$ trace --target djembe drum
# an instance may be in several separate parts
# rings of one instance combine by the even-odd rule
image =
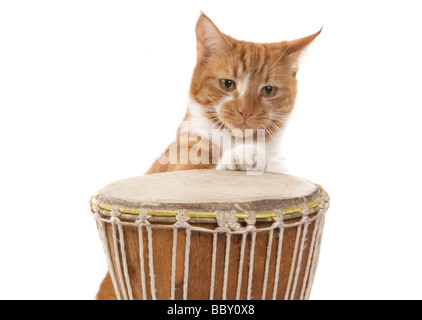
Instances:
[[[115,182],[102,189],[90,202],[97,224],[108,264],[108,268],[118,299],[308,299],[317,267],[325,215],[329,199],[327,193],[319,186],[307,180],[289,175],[266,172],[260,175],[250,175],[240,171],[190,170],[147,175]]]

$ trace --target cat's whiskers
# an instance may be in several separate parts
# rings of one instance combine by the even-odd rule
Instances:
[[[210,110],[208,114],[211,116],[211,126],[221,131],[221,130],[225,128],[225,124],[224,123],[219,117],[218,113],[217,113],[214,108],[213,110]],[[205,107],[210,108],[209,106],[205,106]]]
[[[271,119],[275,120],[284,121],[286,120],[287,116],[283,115],[273,115],[272,114]]]
[[[217,118],[215,119],[213,119],[211,125],[214,126],[221,126],[223,124],[221,120]]]
[[[271,117],[277,116],[278,117],[287,117],[288,115],[289,114],[283,111],[278,110],[274,110],[271,115]]]
[[[270,128],[267,127],[269,126],[265,126],[264,129],[266,132],[266,134],[267,132],[274,143],[275,145],[276,143],[276,142],[272,132]]]
[[[275,129],[277,130],[281,130],[281,128],[273,122],[270,122],[269,125]]]
[[[269,135],[273,143],[276,144],[275,138],[274,138],[273,134],[272,134],[270,129],[267,128],[266,131]]]
[[[226,126],[223,121],[219,118],[219,115],[217,109],[218,102],[211,98],[206,87],[204,87],[204,92],[206,96],[212,104],[213,105],[202,105],[201,103],[201,108],[205,109],[205,111],[210,118],[210,126],[220,131],[225,130],[227,130]],[[195,98],[199,96],[198,94]]]

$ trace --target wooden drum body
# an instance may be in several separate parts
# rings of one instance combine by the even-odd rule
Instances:
[[[325,213],[328,207],[329,197],[322,188],[304,179],[287,175],[266,172],[261,175],[250,175],[237,171],[191,170],[155,174],[118,181],[107,186],[91,199],[91,205],[103,245],[116,294],[121,299],[308,299],[316,270],[322,235]]]

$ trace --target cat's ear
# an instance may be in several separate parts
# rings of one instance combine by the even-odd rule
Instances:
[[[322,27],[319,31],[309,36],[294,40],[290,41],[283,41],[281,50],[284,50],[285,62],[290,65],[293,70],[294,74],[296,73],[298,69],[299,59],[305,50],[312,42],[321,32],[323,28]]]
[[[227,51],[231,48],[231,44],[224,35],[218,29],[210,19],[202,12],[197,22],[195,32],[196,30],[197,48],[197,56],[198,62],[202,63],[206,62],[209,57],[215,52],[223,52]]]

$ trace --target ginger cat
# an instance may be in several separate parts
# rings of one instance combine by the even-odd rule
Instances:
[[[296,74],[298,70],[298,61],[303,50],[318,36],[322,29],[314,34],[297,40],[274,43],[257,43],[240,41],[222,33],[207,16],[201,13],[196,26],[197,52],[197,62],[192,78],[187,112],[177,134],[177,138],[155,162],[146,174],[183,170],[199,169],[242,170],[258,173],[264,171],[285,172],[278,149],[279,142],[288,117],[294,106],[297,90]],[[108,273],[101,284],[96,299],[101,300],[117,299]]]

